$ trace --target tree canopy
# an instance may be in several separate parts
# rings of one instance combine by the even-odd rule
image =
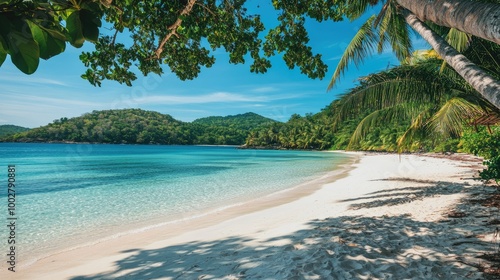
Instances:
[[[0,138],[4,141],[29,142],[80,142],[126,144],[186,144],[239,145],[244,143],[249,131],[275,122],[275,121],[253,113],[222,117],[210,117],[196,120],[191,123],[181,122],[166,114],[138,109],[124,109],[120,110],[114,110],[94,111],[79,117],[69,119],[64,117],[56,120],[48,125],[22,132],[27,129],[14,131],[22,133],[10,133]],[[0,125],[0,137],[3,129]]]
[[[448,64],[469,84],[496,107],[500,109],[500,81],[491,73],[480,67],[460,52],[471,46],[471,41],[483,39],[496,44],[500,43],[500,24],[498,20],[500,13],[500,2],[496,0],[478,0],[474,1],[454,0],[438,0],[434,1],[418,0],[382,0],[368,2],[360,1],[356,4],[348,5],[348,17],[357,18],[366,11],[367,6],[375,2],[383,3],[378,14],[372,16],[363,24],[346,49],[339,62],[330,82],[329,89],[333,87],[336,82],[347,68],[351,61],[358,65],[369,55],[376,50],[380,53],[384,50],[384,45],[389,45],[400,61],[404,61],[411,56],[412,45],[409,30],[410,28],[421,36],[437,53]]]
[[[366,12],[369,7],[380,4],[381,10],[379,14],[370,18],[353,40],[335,72],[331,86],[346,68],[349,61],[360,62],[367,53],[374,49],[382,51],[388,44],[400,60],[406,59],[411,53],[411,44],[409,26],[421,34],[432,46],[462,77],[495,106],[500,108],[499,81],[488,72],[478,67],[460,53],[460,47],[470,44],[470,38],[476,37],[485,39],[497,44],[500,39],[499,22],[500,0],[439,0],[435,1],[377,0],[271,0],[273,8],[277,11],[276,26],[265,26],[259,14],[259,5],[245,0],[164,0],[146,1],[124,0],[35,0],[31,1],[13,0],[0,0],[0,66],[9,55],[13,63],[24,73],[30,74],[36,71],[40,59],[47,59],[65,51],[66,42],[79,49],[87,40],[95,44],[95,51],[81,53],[80,58],[88,70],[81,76],[94,85],[100,86],[103,80],[113,80],[130,86],[139,72],[145,75],[152,73],[162,74],[165,65],[182,80],[196,78],[202,67],[211,67],[215,62],[214,51],[224,49],[229,55],[229,62],[236,64],[250,60],[250,72],[263,73],[272,66],[270,57],[280,54],[289,68],[298,67],[302,73],[311,78],[323,78],[328,70],[320,54],[315,54],[309,44],[308,31],[305,27],[306,19],[340,21],[345,18],[356,19]],[[450,30],[448,43],[435,30],[444,27]],[[453,45],[451,37],[461,37],[462,44]]]
[[[29,128],[13,125],[0,125],[0,137],[4,137],[10,135],[22,132],[30,130],[29,129]]]
[[[312,78],[323,78],[328,68],[319,54],[314,54],[308,43],[309,37],[304,25],[307,16],[319,21],[327,20],[342,21],[344,1],[332,1],[328,3],[318,0],[286,1],[272,1],[273,6],[279,13],[277,27],[265,27],[259,15],[250,13],[245,0],[166,0],[146,1],[124,0],[59,0],[55,1],[41,0],[26,1],[18,0],[0,0],[0,66],[9,55],[13,63],[25,74],[35,73],[40,59],[47,59],[65,51],[66,42],[79,49],[87,40],[95,44],[95,51],[82,53],[80,58],[87,68],[82,77],[94,85],[100,86],[103,80],[113,80],[130,85],[136,78],[136,72],[162,74],[164,64],[182,80],[196,78],[202,67],[210,67],[216,62],[212,52],[222,48],[228,53],[230,63],[244,63],[247,59],[251,61],[250,71],[263,74],[271,66],[270,57],[280,53],[289,68],[299,67],[302,73]],[[252,10],[259,10],[256,3]]]

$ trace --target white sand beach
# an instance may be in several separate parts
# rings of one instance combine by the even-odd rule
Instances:
[[[464,157],[460,160],[422,155],[405,155],[352,153],[359,158],[332,182],[306,187],[256,200],[197,219],[122,236],[105,242],[51,256],[15,272],[0,271],[0,279],[280,279],[477,279],[483,277],[476,265],[482,261],[476,257],[481,254],[494,251],[498,246],[494,235],[496,226],[487,223],[498,216],[498,209],[485,207],[466,201],[472,198],[478,199],[494,190],[472,179],[482,162],[472,157]]]

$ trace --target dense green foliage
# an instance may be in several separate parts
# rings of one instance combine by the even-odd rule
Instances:
[[[87,40],[95,44],[95,51],[83,53],[80,58],[88,70],[81,76],[94,85],[101,85],[102,80],[112,80],[131,85],[139,72],[145,75],[151,73],[162,74],[164,64],[182,80],[196,78],[202,67],[211,67],[215,62],[214,51],[221,49],[229,53],[229,62],[235,64],[251,61],[250,71],[263,74],[271,65],[269,58],[280,53],[289,68],[297,67],[310,78],[324,78],[328,66],[322,61],[321,55],[313,53],[305,25],[306,17],[321,21],[329,20],[338,21],[343,19],[346,1],[338,0],[326,2],[317,0],[287,1],[273,1],[264,4],[271,4],[277,13],[277,25],[265,27],[258,14],[260,7],[258,3],[248,3],[244,0],[190,0],[178,1],[166,0],[144,1],[118,0],[34,0],[30,1],[14,0],[0,0],[0,66],[9,55],[13,63],[23,72],[29,74],[37,70],[40,58],[47,59],[65,51],[66,42],[79,49]]]
[[[328,149],[332,144],[333,135],[329,129],[328,119],[321,113],[314,115],[309,115],[302,117],[296,114],[292,115],[291,119],[286,123],[274,123],[258,129],[251,131],[245,143],[247,147],[263,147],[279,149]]]
[[[463,151],[469,153],[483,157],[485,159],[484,164],[487,168],[479,173],[480,177],[485,181],[493,180],[498,184],[500,181],[500,126],[496,126],[489,129],[488,131],[485,127],[482,127],[477,130],[468,130],[463,136],[460,143]]]
[[[220,116],[213,116],[195,120],[192,124],[194,126],[200,127],[205,133],[198,137],[198,143],[203,144],[215,144],[240,145],[244,143],[248,135],[249,131],[256,128],[277,123],[276,121],[266,118],[254,113],[247,113],[231,116],[222,117]]]
[[[94,85],[100,85],[103,80],[113,80],[130,85],[139,72],[145,75],[151,73],[162,74],[164,64],[181,79],[194,79],[203,67],[211,67],[215,62],[214,51],[222,49],[228,53],[230,63],[243,63],[247,60],[251,62],[250,71],[263,74],[271,65],[269,58],[277,54],[281,55],[287,66],[292,69],[297,67],[310,78],[323,78],[328,68],[319,54],[315,54],[309,44],[309,34],[305,26],[306,20],[327,21],[340,21],[346,18],[353,20],[364,14],[370,6],[381,4],[381,11],[377,18],[370,18],[374,28],[362,28],[364,36],[357,36],[357,48],[350,48],[350,54],[344,57],[334,79],[346,68],[347,62],[353,59],[358,64],[371,49],[383,50],[385,45],[389,45],[401,61],[409,55],[411,48],[408,28],[400,14],[405,6],[396,0],[387,1],[321,0],[276,0],[260,3],[243,0],[175,0],[136,1],[128,0],[0,0],[0,66],[9,55],[13,63],[24,73],[30,74],[36,71],[40,59],[48,59],[65,51],[67,42],[78,49],[87,41],[95,43],[95,51],[83,53],[80,57],[88,70],[81,76]],[[276,26],[265,26],[260,17],[260,5],[272,5],[276,12]],[[475,0],[479,2],[499,3],[499,0]],[[463,5],[465,1],[458,1]]]
[[[13,63],[24,73],[29,74],[34,73],[38,66],[40,58],[48,59],[65,51],[67,41],[76,47],[81,47],[85,41],[97,42],[103,14],[102,4],[97,1],[34,1],[6,0],[0,0],[0,66],[9,54]]]
[[[324,149],[342,149],[388,151],[423,151],[452,152],[457,151],[457,145],[463,129],[473,120],[485,115],[500,114],[500,111],[483,98],[432,51],[420,51],[401,65],[359,79],[359,83],[318,114],[302,117],[295,115],[285,124],[277,124],[252,132],[246,142],[247,146],[252,147],[260,146],[277,148]],[[475,48],[466,50],[473,60],[496,76],[500,75],[499,68],[494,66],[500,64],[500,46],[480,39],[473,40]]]
[[[168,115],[137,109],[125,109],[123,110],[115,110],[95,111],[76,118],[61,118],[46,126],[36,128],[26,132],[20,133],[3,138],[3,141],[35,142],[47,142],[54,141],[129,144],[205,144],[228,145],[242,145],[250,130],[275,121],[256,114],[249,113],[240,115],[224,117],[212,117],[198,120],[192,123],[181,122]]]
[[[366,115],[361,115],[347,119],[335,125],[336,112],[338,111],[339,99],[316,114],[308,114],[303,117],[296,114],[292,115],[289,121],[285,123],[277,123],[270,125],[251,131],[246,141],[246,147],[263,147],[279,149],[316,149],[320,150],[329,149],[343,149],[381,151],[397,151],[397,140],[404,132],[410,121],[401,120],[390,123],[380,123],[374,126],[372,130],[367,134],[365,138],[354,145],[349,146],[350,140],[358,124]]]
[[[197,124],[209,126],[221,126],[230,128],[234,128],[240,130],[249,130],[262,125],[276,123],[276,121],[259,115],[254,113],[249,112],[244,114],[232,115],[223,117],[221,116],[213,116],[197,119],[192,124]]]
[[[13,125],[0,125],[0,137],[4,137],[10,135],[11,135],[29,130],[29,128]]]

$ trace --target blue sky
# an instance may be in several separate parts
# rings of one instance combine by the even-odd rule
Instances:
[[[249,64],[233,65],[228,63],[228,55],[222,50],[215,51],[216,63],[212,68],[203,69],[199,77],[191,81],[181,81],[165,67],[163,76],[152,75],[138,78],[131,87],[108,81],[103,83],[101,87],[94,87],[79,77],[86,70],[78,57],[81,52],[92,48],[92,44],[87,42],[82,49],[76,49],[69,45],[64,53],[41,63],[36,73],[32,75],[25,75],[14,67],[8,58],[0,68],[0,98],[2,102],[0,113],[0,124],[13,124],[32,128],[44,125],[62,117],[76,117],[94,110],[139,108],[172,115],[176,119],[189,122],[202,117],[231,115],[252,112],[280,121],[287,121],[292,114],[297,113],[301,115],[318,112],[353,85],[358,77],[398,64],[393,54],[388,50],[367,60],[359,69],[352,65],[337,87],[327,93],[326,89],[330,78],[346,46],[364,21],[362,19],[357,21],[332,22],[318,23],[310,19],[307,24],[314,53],[322,53],[324,61],[329,65],[329,71],[324,80],[312,80],[301,74],[298,69],[289,70],[279,56],[272,59],[273,67],[265,74],[254,74],[249,72]],[[270,18],[274,12],[261,5],[259,12]],[[423,47],[421,40],[416,40],[415,48]]]

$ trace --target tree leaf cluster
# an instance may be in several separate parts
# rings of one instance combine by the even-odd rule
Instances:
[[[99,35],[99,28],[101,27],[102,7],[99,3],[91,0],[69,1],[36,1],[0,1],[0,67],[9,55],[13,64],[25,74],[32,74],[37,70],[40,59],[48,59],[65,51],[67,41],[76,48],[80,48],[85,41],[97,42]]]
[[[214,52],[224,50],[229,56],[229,62],[235,64],[250,62],[250,72],[265,73],[271,66],[270,57],[280,54],[289,68],[298,67],[302,73],[312,78],[323,78],[328,67],[309,45],[309,37],[304,25],[307,19],[340,21],[345,10],[345,1],[336,0],[327,2],[315,0],[287,1],[271,1],[279,20],[277,26],[265,26],[258,13],[260,5],[242,0],[166,0],[144,1],[126,0],[102,1],[92,0],[41,0],[17,1],[0,1],[0,66],[9,54],[13,62],[23,73],[30,74],[36,71],[40,58],[47,59],[65,51],[66,41],[79,49],[87,40],[95,44],[95,50],[82,53],[80,59],[88,69],[81,76],[95,86],[100,86],[104,80],[113,80],[130,86],[137,77],[137,73],[148,74],[162,74],[165,66],[182,80],[194,79],[204,67],[211,67],[215,62]]]
[[[460,144],[462,151],[483,157],[486,160],[482,163],[487,167],[478,173],[481,179],[487,182],[493,179],[498,185],[500,182],[500,126],[494,126],[487,129],[484,127],[479,127],[475,129],[469,129],[466,131],[461,139]]]

